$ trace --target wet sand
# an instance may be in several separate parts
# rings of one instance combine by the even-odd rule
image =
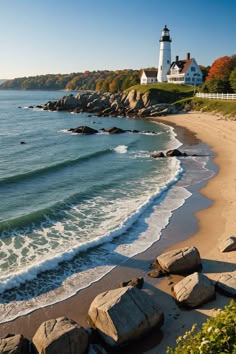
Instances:
[[[83,326],[87,328],[87,313],[91,302],[98,293],[118,287],[119,283],[132,277],[143,276],[145,281],[144,288],[148,293],[156,298],[164,311],[165,317],[165,322],[162,328],[162,332],[157,335],[153,333],[146,339],[142,339],[134,349],[130,349],[122,353],[146,353],[150,354],[161,353],[166,353],[166,346],[175,344],[176,337],[182,334],[191,327],[193,323],[202,323],[209,316],[214,315],[215,308],[221,308],[229,302],[228,298],[217,294],[216,299],[200,308],[189,311],[182,310],[177,307],[171,295],[171,286],[181,278],[173,276],[163,279],[153,279],[147,276],[150,264],[161,252],[180,247],[193,245],[199,248],[203,265],[203,273],[215,281],[221,272],[236,272],[236,252],[227,253],[223,254],[219,252],[217,245],[220,240],[232,235],[236,234],[236,158],[234,152],[236,144],[236,122],[224,120],[217,116],[194,112],[192,113],[161,118],[156,121],[174,126],[180,141],[190,146],[202,141],[211,146],[216,156],[214,160],[219,169],[215,177],[208,181],[201,190],[201,195],[196,191],[190,199],[179,209],[174,214],[170,223],[163,232],[161,240],[157,242],[146,251],[127,261],[117,267],[99,281],[86,288],[70,299],[48,307],[37,310],[30,314],[19,318],[14,321],[0,325],[0,337],[10,333],[21,333],[29,338],[33,336],[40,324],[47,319],[66,316],[75,320]]]

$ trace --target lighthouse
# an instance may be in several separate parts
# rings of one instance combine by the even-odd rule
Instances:
[[[160,41],[160,45],[159,62],[158,73],[157,78],[158,82],[163,82],[167,81],[167,77],[166,76],[169,70],[171,63],[171,40],[169,32],[169,30],[166,25],[162,31]]]

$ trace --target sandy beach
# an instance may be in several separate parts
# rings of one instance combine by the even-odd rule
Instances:
[[[220,253],[218,246],[220,241],[232,235],[236,235],[236,157],[234,153],[236,145],[236,121],[224,120],[220,116],[196,112],[175,115],[157,119],[159,122],[185,128],[179,131],[179,135],[186,133],[185,137],[178,136],[180,141],[184,138],[198,139],[209,145],[216,156],[213,161],[218,167],[218,173],[209,180],[201,190],[203,200],[200,204],[206,207],[194,214],[197,222],[196,230],[187,228],[188,218],[193,218],[187,207],[181,208],[175,214],[174,218],[163,234],[162,239],[145,252],[127,261],[96,283],[81,291],[75,296],[63,302],[33,312],[14,321],[0,325],[0,337],[10,333],[21,333],[29,338],[33,335],[41,323],[47,319],[65,316],[73,319],[85,327],[88,327],[86,318],[89,305],[97,294],[106,290],[117,287],[120,282],[137,276],[143,276],[145,281],[144,288],[153,296],[157,297],[165,315],[165,320],[160,337],[152,334],[147,341],[142,340],[136,349],[130,349],[127,354],[135,353],[158,354],[166,353],[166,347],[175,345],[176,338],[192,327],[193,323],[201,324],[209,316],[214,315],[215,309],[222,308],[229,302],[229,298],[218,294],[215,300],[199,308],[189,311],[182,310],[177,307],[171,295],[171,286],[181,278],[173,276],[163,279],[153,279],[147,276],[148,267],[158,255],[164,251],[185,246],[196,246],[199,250],[202,259],[203,273],[213,280],[217,280],[220,273],[236,271],[236,252]],[[167,241],[167,233],[168,240],[173,239],[171,246]],[[186,134],[187,130],[193,134]],[[195,203],[194,199],[188,203]]]

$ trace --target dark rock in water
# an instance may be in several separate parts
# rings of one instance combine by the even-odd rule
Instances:
[[[101,130],[110,134],[118,134],[125,133],[126,131],[120,128],[115,127],[111,127],[113,128],[101,129]]]
[[[75,132],[73,133],[83,134],[90,135],[98,133],[98,130],[91,128],[87,126],[82,126],[75,128],[71,128],[67,131]]]
[[[165,157],[164,153],[162,152],[156,152],[158,153],[153,153],[152,152],[151,157],[156,158],[161,158]]]
[[[170,150],[166,152],[166,156],[172,156],[170,157],[175,156],[183,156],[182,152],[176,149],[172,149],[174,150]]]
[[[27,143],[23,142],[25,141],[20,141],[20,145],[21,143],[22,145]]]
[[[138,288],[138,289],[142,289],[144,283],[144,279],[141,277],[139,278],[135,278],[125,282],[120,283],[120,287],[132,286]]]

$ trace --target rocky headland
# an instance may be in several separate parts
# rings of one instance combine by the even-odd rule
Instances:
[[[146,117],[155,117],[178,113],[178,110],[175,105],[167,103],[160,103],[160,98],[149,94],[147,92],[143,93],[133,89],[127,93],[117,93],[85,92],[75,95],[71,94],[63,97],[55,101],[50,101],[43,105],[36,107],[44,110],[55,111],[67,111],[77,113],[87,112],[99,116],[111,116]]]

